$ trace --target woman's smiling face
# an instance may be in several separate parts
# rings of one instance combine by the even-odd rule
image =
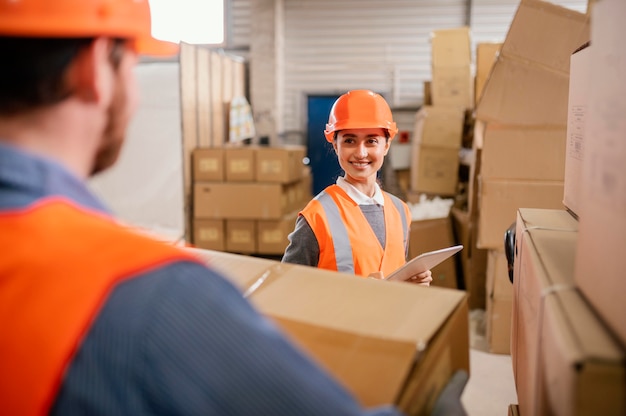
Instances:
[[[356,183],[375,183],[377,171],[381,168],[390,145],[390,141],[387,139],[385,130],[381,128],[362,128],[360,129],[348,129],[339,131],[333,145],[337,154],[339,163],[346,175],[347,182]]]

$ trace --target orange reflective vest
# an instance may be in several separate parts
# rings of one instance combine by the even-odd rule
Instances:
[[[0,366],[0,408],[4,415],[42,415],[48,413],[61,386],[63,374],[101,307],[116,284],[141,272],[181,259],[199,261],[171,245],[154,241],[125,229],[106,216],[87,211],[61,199],[53,199],[22,210],[0,213]]]
[[[309,203],[300,214],[304,216],[316,236],[320,249],[319,268],[355,274],[365,277],[374,272],[381,271],[386,276],[406,262],[406,251],[408,243],[408,231],[410,223],[410,212],[406,203],[384,191],[384,214],[386,238],[386,245],[384,250],[357,203],[353,200],[338,185],[331,185]]]

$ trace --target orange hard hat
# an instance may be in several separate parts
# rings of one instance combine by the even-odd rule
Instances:
[[[363,128],[382,128],[388,130],[390,139],[393,139],[398,130],[396,124],[393,120],[391,111],[385,99],[380,95],[369,90],[352,90],[339,97],[335,102],[330,112],[329,119],[324,132],[327,141],[333,142],[335,132],[346,129]]]
[[[23,37],[58,38],[98,37],[103,36],[130,40],[138,53],[150,55],[172,55],[178,52],[178,44],[157,40],[151,36],[151,16],[148,0],[0,0],[0,36]]]

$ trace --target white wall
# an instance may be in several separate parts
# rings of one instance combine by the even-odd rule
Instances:
[[[179,65],[176,61],[171,63],[142,63],[135,69],[140,91],[140,106],[129,127],[127,139],[117,164],[112,168],[90,180],[90,186],[123,221],[155,233],[169,239],[178,240],[184,236],[184,226],[181,109],[180,100]]]

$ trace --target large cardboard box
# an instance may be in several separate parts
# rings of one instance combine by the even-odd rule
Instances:
[[[502,43],[484,42],[476,44],[476,63],[475,90],[474,94],[475,100],[475,104],[477,104],[483,91],[484,86],[497,59],[500,50],[502,46]]]
[[[193,219],[193,243],[195,247],[203,249],[222,251],[226,249],[225,241],[224,220],[218,219],[197,219]]]
[[[514,125],[556,125],[565,126],[567,119],[567,103],[569,68],[569,58],[572,52],[589,39],[589,16],[551,3],[537,0],[523,0],[519,5],[497,60],[486,83],[476,110],[476,119]]]
[[[256,147],[224,147],[225,171],[225,180],[228,182],[251,182],[255,180],[256,166]]]
[[[259,147],[256,151],[256,169],[255,178],[257,182],[268,182],[289,183],[301,179],[305,171],[304,169],[303,160],[306,155],[306,150],[305,146],[295,145],[287,145],[279,147]]]
[[[416,142],[422,145],[429,145],[455,149],[459,149],[461,145],[465,116],[464,110],[454,107],[423,106],[416,114],[415,119],[414,137]]]
[[[469,334],[466,295],[461,291],[361,278],[320,269],[233,254],[208,251],[195,251],[213,267],[224,272],[261,313],[273,319],[297,345],[301,347],[343,384],[365,407],[394,403],[407,414],[430,415],[435,400],[450,377],[458,369],[469,371]]]
[[[194,218],[229,219],[277,219],[291,211],[288,194],[293,192],[295,185],[291,184],[265,183],[222,183],[200,182],[194,184]]]
[[[591,62],[589,96],[589,112],[586,124],[586,137],[592,139],[585,142],[583,165],[582,200],[580,211],[580,235],[576,268],[576,282],[583,294],[622,342],[626,346],[626,303],[623,296],[626,291],[626,279],[623,274],[626,269],[626,259],[624,255],[626,244],[626,176],[624,172],[626,159],[626,83],[623,78],[626,71],[626,50],[623,46],[623,41],[626,37],[626,26],[623,18],[626,14],[626,2],[618,0],[603,0],[594,4],[592,13],[593,23]]]
[[[539,356],[537,385],[538,395],[537,405],[530,414],[564,416],[583,416],[608,415],[617,416],[626,414],[626,352],[612,336],[604,324],[593,311],[577,290],[555,290],[545,294],[541,314],[538,352]]]
[[[215,181],[217,182],[225,180],[225,172],[224,149],[220,147],[218,148],[197,148],[192,151],[193,167],[193,181]]]
[[[537,394],[539,351],[541,320],[544,297],[549,291],[576,291],[573,279],[576,252],[578,223],[568,212],[562,209],[551,210],[522,208],[517,211],[516,230],[516,244],[514,262],[513,298],[511,342],[511,352],[513,369],[520,410],[520,414],[534,414],[538,400]]]
[[[225,239],[226,251],[236,253],[243,253],[248,254],[257,252],[257,235],[256,220],[243,220],[227,219],[225,222]]]
[[[413,143],[412,148],[411,181],[410,180],[411,191],[439,195],[455,195],[457,190],[459,166],[459,150],[457,149],[422,145],[418,143]]]
[[[257,251],[261,254],[280,255],[284,254],[285,249],[289,243],[288,236],[294,229],[297,216],[299,211],[294,211],[276,220],[257,220]]]
[[[455,207],[451,207],[451,217],[453,220],[453,227],[455,234],[455,239],[458,244],[464,245],[464,249],[459,253],[462,264],[462,268],[464,287],[468,294],[468,302],[470,310],[477,309],[486,310],[486,278],[488,254],[488,250],[476,248],[477,232],[477,222],[475,218],[473,219],[468,211],[464,211]]]
[[[516,213],[519,208],[533,208],[556,209],[562,208],[563,181],[552,181],[485,179],[481,178],[479,186],[479,218],[477,247],[491,249],[504,249],[504,233],[516,220]]]
[[[433,67],[465,67],[471,65],[470,32],[469,27],[454,28],[435,30],[431,32],[431,55]]]
[[[431,92],[433,106],[440,106],[457,107],[463,109],[473,108],[473,79],[470,65],[463,67],[433,67],[432,71]]]
[[[483,135],[483,146],[481,154],[481,177],[487,179],[514,179],[553,180],[562,181],[564,177],[566,134],[565,128],[515,127],[486,123]]]
[[[563,205],[575,215],[579,212],[582,196],[581,184],[585,143],[585,126],[589,111],[588,104],[589,85],[590,81],[589,76],[591,67],[590,46],[587,45],[573,54],[571,58],[568,106],[568,113],[567,136],[565,158],[564,190]]]
[[[451,219],[449,215],[448,217],[412,221],[410,228],[409,245],[409,259],[426,252],[436,250],[455,245]],[[454,289],[458,289],[457,278],[457,256],[453,256],[431,269],[433,280],[431,284],[433,286],[444,287]]]
[[[486,330],[486,335],[490,350],[490,352],[498,354],[510,354],[510,341],[513,288],[508,276],[508,269],[506,256],[503,250],[488,250],[488,257],[486,287],[487,295],[487,306],[486,311],[487,315]]]

